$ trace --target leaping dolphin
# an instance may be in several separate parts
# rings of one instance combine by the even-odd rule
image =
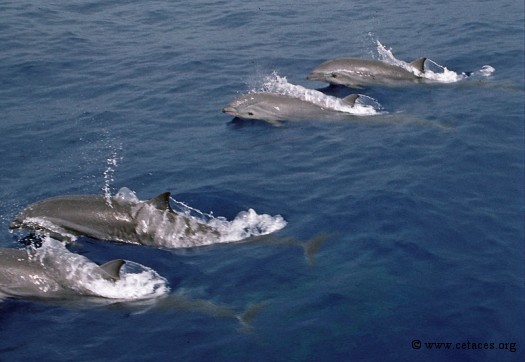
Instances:
[[[188,216],[177,213],[171,208],[169,201],[170,192],[165,192],[146,202],[128,200],[118,197],[105,197],[101,195],[84,195],[62,196],[53,197],[31,204],[20,212],[9,225],[9,229],[28,229],[64,241],[70,241],[81,235],[97,239],[171,248],[178,247],[187,247],[210,244],[219,238],[219,232],[211,227]]]
[[[412,71],[408,70],[403,67],[377,60],[354,58],[340,58],[326,61],[313,69],[306,78],[329,83],[332,85],[343,85],[348,87],[357,88],[368,85],[388,85],[392,86],[401,84],[422,82],[426,58],[422,57],[416,59],[407,65],[414,70]]]
[[[0,296],[7,296],[50,299],[60,299],[74,297],[84,295],[95,295],[86,290],[81,289],[74,279],[65,271],[61,272],[49,264],[49,260],[33,255],[30,250],[1,248],[0,251]],[[92,267],[88,268],[90,273],[85,277],[94,280],[101,279],[112,282],[117,281],[120,277],[120,271],[125,261],[120,259],[111,261],[99,266],[93,263]]]
[[[341,107],[339,109],[324,105],[318,102],[308,101],[301,98],[282,94],[263,92],[247,94],[233,100],[221,110],[223,112],[242,119],[254,119],[266,121],[274,125],[280,125],[279,121],[288,120],[314,120],[347,119],[353,115],[349,110],[354,107],[359,94],[353,94],[342,99],[332,97],[334,102],[340,102]],[[329,96],[322,95],[324,98]]]

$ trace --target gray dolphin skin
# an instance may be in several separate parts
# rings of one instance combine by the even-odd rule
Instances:
[[[242,119],[254,119],[266,121],[275,125],[280,125],[279,121],[288,120],[314,120],[319,119],[323,120],[338,119],[347,119],[353,116],[348,113],[327,108],[312,102],[305,101],[299,98],[281,94],[261,92],[248,94],[235,99],[222,109],[223,112]],[[353,107],[359,95],[353,94],[341,100],[346,106]]]
[[[417,74],[424,74],[424,64],[427,58],[421,57],[408,64],[418,72],[414,73],[401,67],[377,60],[354,58],[340,58],[326,61],[312,70],[306,79],[326,82],[332,85],[342,85],[353,88],[360,88],[360,86],[373,85],[387,85],[392,86],[420,82],[424,79]]]
[[[0,296],[20,297],[50,299],[58,299],[69,298],[84,295],[82,294],[87,292],[77,289],[71,287],[71,280],[67,281],[67,275],[58,272],[47,264],[46,259],[42,260],[32,255],[30,250],[0,248]],[[110,281],[117,281],[120,277],[120,270],[125,262],[122,260],[114,260],[94,268],[90,268],[90,273],[89,278],[94,279],[102,279]]]
[[[170,207],[169,200],[170,192],[165,192],[146,202],[139,201],[135,202],[116,197],[107,198],[101,195],[78,195],[53,197],[31,204],[20,212],[9,225],[9,229],[26,229],[49,236],[62,241],[70,241],[81,235],[96,239],[171,248],[195,246],[209,244],[211,240],[215,240],[220,236],[218,232],[207,225],[198,222],[193,218],[177,213]]]

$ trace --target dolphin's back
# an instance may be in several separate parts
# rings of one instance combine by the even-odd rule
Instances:
[[[341,84],[349,86],[357,86],[369,84],[394,84],[398,83],[419,81],[421,77],[415,73],[416,72],[423,72],[425,58],[418,58],[408,65],[416,71],[413,72],[401,66],[396,65],[377,60],[357,58],[339,58],[326,61],[313,69],[307,79],[325,81],[334,84]]]
[[[105,197],[97,195],[72,195],[70,196],[61,196],[53,197],[31,204],[19,213],[11,224],[10,228],[17,228],[22,227],[29,222],[36,222],[41,223],[42,229],[46,229],[46,225],[57,227],[68,233],[75,235],[88,235],[94,238],[101,239],[106,239],[110,233],[125,233],[127,237],[131,226],[130,204],[126,202],[122,202],[114,198],[106,199]]]
[[[410,79],[415,77],[414,74],[403,68],[402,67],[376,60],[352,58],[342,59],[341,62],[344,71],[346,69],[352,69],[355,73],[369,74],[382,77],[394,79],[404,80],[408,78]]]
[[[257,96],[258,101],[257,106],[260,115],[264,116],[268,119],[282,120],[291,119],[300,119],[314,116],[322,110],[320,106],[314,104],[295,97],[280,94],[262,93]]]

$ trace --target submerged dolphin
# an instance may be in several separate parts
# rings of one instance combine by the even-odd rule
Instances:
[[[307,77],[307,79],[326,82],[332,85],[343,85],[349,87],[358,88],[365,85],[395,85],[410,82],[420,82],[423,78],[425,58],[421,57],[408,64],[414,69],[414,73],[400,66],[393,65],[382,61],[369,59],[351,58],[342,58],[329,60],[314,68]]]
[[[280,125],[279,121],[286,120],[295,120],[336,119],[346,119],[353,114],[327,107],[315,102],[310,102],[297,97],[281,94],[262,92],[248,94],[235,99],[222,109],[222,112],[244,119],[254,119],[266,121],[275,125]],[[342,99],[333,98],[341,102],[344,107],[354,107],[356,101],[359,95],[353,94]]]
[[[146,202],[128,200],[118,197],[105,197],[101,195],[89,195],[59,196],[46,199],[30,205],[21,211],[9,225],[9,229],[27,229],[48,235],[59,240],[71,241],[77,236],[82,235],[98,239],[155,246],[174,247],[185,247],[209,244],[211,239],[215,240],[220,236],[218,231],[188,216],[177,213],[170,207],[169,200],[170,192],[165,192]]]
[[[83,295],[93,295],[93,294],[81,288],[75,288],[74,280],[68,278],[67,272],[59,273],[50,263],[48,259],[39,257],[31,254],[31,250],[11,249],[2,248],[0,251],[0,296],[31,297],[50,299],[59,299],[73,297]],[[90,275],[85,277],[94,280],[101,279],[114,282],[120,278],[120,270],[125,262],[122,260],[114,260],[99,266],[93,263],[93,267],[89,268]]]

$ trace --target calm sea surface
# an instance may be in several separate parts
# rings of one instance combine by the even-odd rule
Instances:
[[[193,208],[232,220],[239,212],[254,209],[258,214],[281,215],[288,223],[275,237],[304,241],[328,233],[311,266],[297,242],[232,243],[185,250],[164,250],[81,238],[69,249],[99,263],[120,257],[149,267],[168,280],[172,293],[240,313],[251,304],[262,303],[248,325],[191,301],[153,309],[120,303],[109,306],[86,306],[12,299],[0,300],[0,360],[227,361],[521,361],[525,354],[524,315],[524,4],[522,0],[454,1],[233,1],[5,1],[0,2],[0,248],[20,248],[21,233],[10,233],[7,226],[20,209],[33,202],[56,195],[115,193],[125,185],[144,201],[164,191]],[[292,84],[321,89],[324,84],[305,80],[310,69],[327,59],[344,56],[377,57],[377,39],[405,62],[423,55],[455,72],[477,72],[486,64],[496,69],[490,76],[473,77],[456,83],[395,88],[373,87],[358,91],[376,99],[388,114],[334,122],[287,122],[280,128],[261,122],[235,122],[220,109],[237,96],[262,87],[266,77],[275,72]],[[334,95],[345,96],[346,89],[337,89]]]

